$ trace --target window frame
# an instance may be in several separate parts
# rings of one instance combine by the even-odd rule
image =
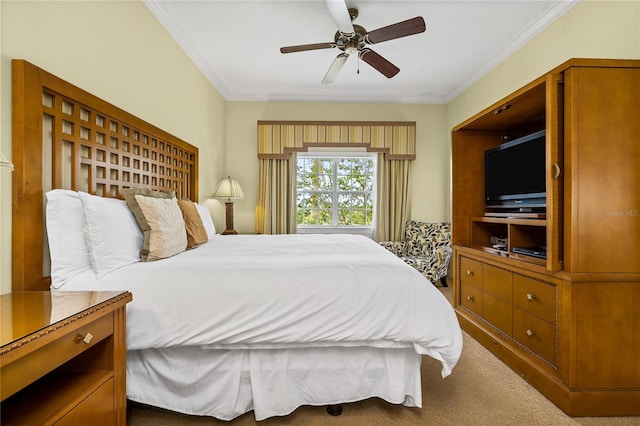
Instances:
[[[371,225],[306,225],[296,224],[297,233],[302,234],[316,234],[320,233],[329,234],[354,234],[365,235],[373,239],[375,233],[375,229],[377,209],[377,176],[378,158],[377,153],[368,152],[364,149],[360,150],[328,148],[309,148],[308,152],[298,152],[296,161],[301,158],[323,158],[335,160],[352,158],[369,159],[373,162],[373,169],[371,197],[373,204],[372,220]],[[332,223],[337,223],[338,207],[338,197],[340,193],[345,191],[339,191],[337,185],[337,162],[334,162],[332,166],[334,187],[332,191]],[[296,168],[295,202],[296,208],[296,223],[297,221],[297,204],[298,192],[297,185],[298,177]],[[355,191],[360,193],[365,191]]]

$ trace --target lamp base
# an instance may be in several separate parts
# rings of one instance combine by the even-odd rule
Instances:
[[[227,202],[225,203],[226,207],[226,228],[222,233],[222,235],[236,235],[237,233],[238,232],[233,229],[233,202]]]

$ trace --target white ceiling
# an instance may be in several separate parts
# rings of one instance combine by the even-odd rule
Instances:
[[[280,54],[279,47],[332,41],[337,27],[323,0],[198,0],[144,0],[147,6],[227,101],[310,101],[339,102],[448,103],[575,4],[577,0],[466,0],[437,1],[433,0],[347,0],[346,5],[359,9],[359,16],[354,22],[369,31],[418,16],[424,17],[427,30],[423,33],[372,45],[372,49],[400,68],[401,72],[390,80],[352,54],[333,84],[320,84],[333,60],[340,52],[337,48]]]

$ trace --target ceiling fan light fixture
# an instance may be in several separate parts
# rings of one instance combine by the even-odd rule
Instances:
[[[345,43],[345,44],[343,48],[344,52],[349,55],[358,53],[358,41],[356,40],[350,40]]]

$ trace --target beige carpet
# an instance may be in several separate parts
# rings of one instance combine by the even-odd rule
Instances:
[[[440,363],[428,357],[423,357],[422,370],[423,395],[422,408],[409,408],[390,404],[377,398],[355,403],[343,405],[344,410],[341,416],[333,417],[328,415],[324,407],[301,407],[289,416],[268,419],[259,423],[267,425],[360,425],[374,426],[379,425],[527,425],[600,425],[623,426],[640,425],[640,417],[594,418],[571,418],[566,415],[510,369],[465,333],[462,357],[451,375],[445,379],[440,378]],[[129,402],[128,407],[128,426],[152,426],[253,425],[257,423],[250,412],[230,422],[223,422],[212,418],[188,416]],[[447,297],[451,298],[451,288],[442,290]]]

